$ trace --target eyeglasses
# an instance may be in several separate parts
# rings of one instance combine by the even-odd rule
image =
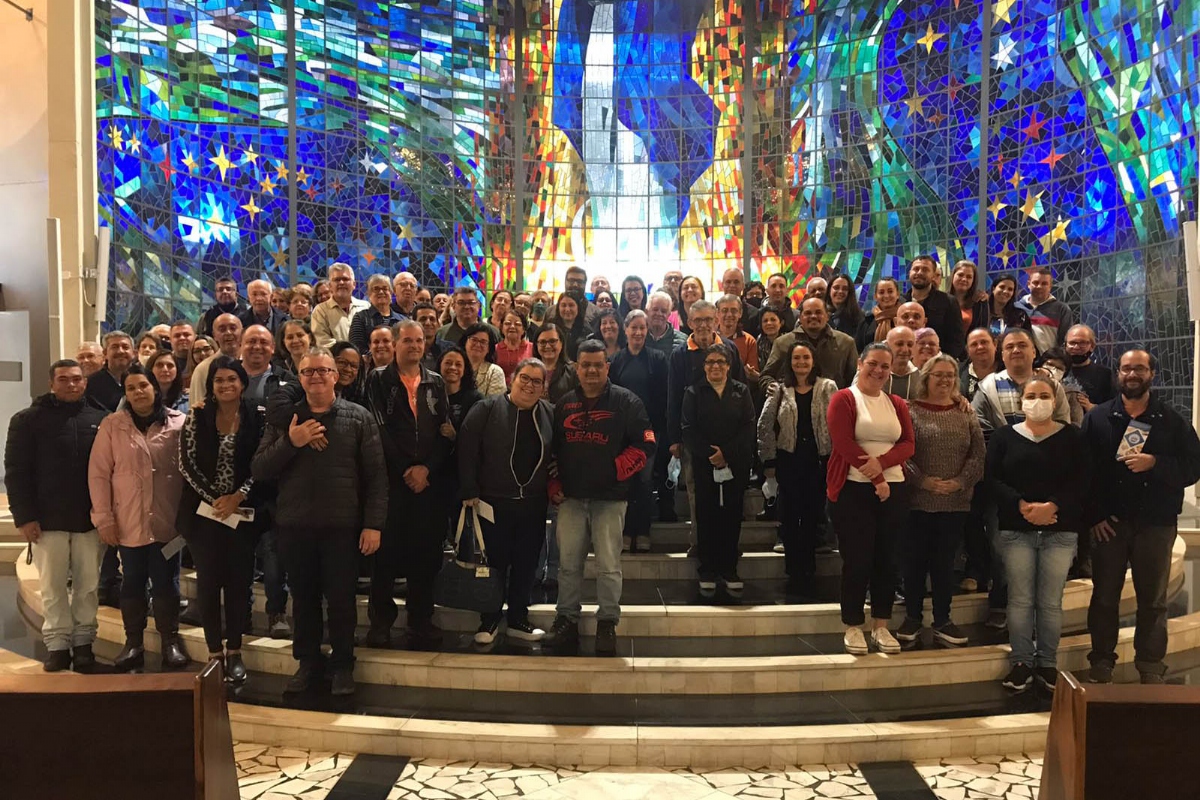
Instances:
[[[459,308],[468,308],[473,307],[477,305],[477,300],[473,299],[463,300],[455,301],[454,305]]]
[[[561,339],[542,339],[537,342],[539,347],[556,347],[561,345]]]
[[[345,360],[336,360],[335,363],[338,369],[338,370],[347,369],[357,369],[359,365],[358,363]]]
[[[391,290],[384,286],[375,286],[370,289],[371,294],[390,294]]]
[[[515,377],[519,383],[524,386],[528,386],[534,388],[541,388],[545,383],[544,379],[538,378],[534,378],[524,374],[520,374]]]
[[[706,360],[703,365],[707,368],[712,367],[728,367],[729,365],[727,361],[722,359],[716,360]]]
[[[934,380],[947,381],[947,382],[957,380],[958,376],[956,374],[944,373],[931,373],[930,378]]]
[[[1146,366],[1138,365],[1136,366],[1121,366],[1118,370],[1120,374],[1126,375],[1130,374],[1143,375],[1148,375],[1152,370]]]
[[[583,372],[598,372],[603,370],[607,367],[607,363],[593,364],[587,364],[579,363],[577,366],[578,371]]]
[[[689,320],[689,324],[694,328],[698,326],[712,326],[716,321],[714,317],[701,317],[699,318],[693,318]]]
[[[338,371],[334,368],[320,367],[312,367],[308,368],[300,369],[300,374],[304,377],[323,377],[334,374]]]

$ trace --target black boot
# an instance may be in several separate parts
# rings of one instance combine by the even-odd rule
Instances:
[[[183,646],[178,633],[179,613],[179,605],[177,601],[167,596],[154,604],[155,625],[160,637],[162,662],[165,669],[181,669],[189,665],[190,660]]]
[[[237,684],[241,684],[245,682],[247,678],[247,671],[240,652],[227,655],[225,659],[225,680],[230,683]]]
[[[94,671],[96,663],[92,645],[91,644],[75,646],[72,650],[73,671],[80,673],[89,673]]]
[[[118,672],[126,672],[144,667],[144,656],[143,637],[146,621],[148,603],[144,595],[132,598],[121,598],[120,605],[126,640],[124,646],[114,661],[114,666]]]

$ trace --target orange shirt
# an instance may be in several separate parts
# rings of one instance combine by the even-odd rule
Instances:
[[[400,378],[406,390],[408,397],[410,408],[413,414],[415,420],[417,416],[417,391],[421,380],[420,373],[411,377],[401,374]]]

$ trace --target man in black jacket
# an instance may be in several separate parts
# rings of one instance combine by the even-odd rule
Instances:
[[[422,325],[409,319],[396,325],[397,340],[393,365],[370,374],[366,391],[367,404],[380,428],[387,467],[389,487],[388,514],[382,544],[373,564],[369,610],[371,624],[366,643],[374,648],[390,645],[390,630],[398,614],[393,596],[394,584],[402,565],[407,579],[406,608],[409,646],[430,647],[440,640],[440,633],[433,623],[433,585],[442,562],[442,545],[446,533],[448,514],[443,493],[430,483],[439,479],[451,451],[450,443],[439,430],[449,419],[449,403],[442,377],[421,365],[425,345]]]
[[[215,305],[206,310],[202,318],[199,333],[204,336],[213,336],[214,332],[213,327],[216,319],[223,314],[231,314],[240,318],[246,312],[248,307],[238,297],[236,284],[232,278],[224,277],[217,280],[214,287]]]
[[[371,555],[380,547],[380,532],[387,517],[388,485],[378,426],[367,410],[335,396],[337,370],[330,352],[316,348],[300,359],[300,380],[306,397],[294,405],[287,427],[270,423],[251,465],[254,480],[277,482],[278,498],[275,523],[292,590],[294,626],[293,654],[301,665],[287,685],[286,692],[303,692],[313,687],[325,668],[321,654],[323,597],[328,609],[332,694],[353,694],[354,635],[357,614],[355,594],[359,554]],[[323,447],[309,446],[320,439]]]
[[[104,367],[87,378],[85,398],[94,406],[109,413],[115,412],[124,395],[120,379],[134,359],[134,346],[132,338],[124,331],[112,331],[104,335],[102,341],[105,359]]]
[[[641,399],[646,409],[657,440],[666,439],[666,403],[668,379],[668,359],[658,350],[646,346],[649,327],[646,313],[636,309],[629,312],[624,321],[627,346],[614,356],[610,365],[610,378],[615,385],[628,389]],[[670,454],[666,448],[657,448],[655,457],[642,471],[632,486],[626,518],[624,536],[627,548],[634,552],[639,551],[639,539],[643,540],[645,552],[649,550],[649,539],[655,487],[658,491],[659,519],[674,517],[674,493],[665,485]]]
[[[265,327],[273,338],[278,330],[288,318],[287,314],[272,306],[272,287],[266,280],[258,279],[250,282],[247,286],[248,307],[238,315],[244,329],[257,325]]]
[[[96,663],[91,649],[97,633],[98,588],[100,565],[105,549],[90,518],[91,505],[88,483],[88,463],[97,428],[106,413],[83,402],[87,382],[77,361],[61,359],[50,366],[50,393],[38,397],[29,408],[12,416],[5,451],[6,486],[14,524],[31,547],[36,563],[44,609],[43,638],[48,654],[43,667],[49,673],[72,667],[79,672],[89,671]]]
[[[905,296],[908,301],[918,302],[924,308],[928,327],[933,328],[938,334],[941,350],[961,360],[965,357],[964,336],[961,313],[955,300],[937,288],[936,284],[940,277],[936,263],[931,256],[924,255],[916,257],[911,263],[909,274],[910,290]]]
[[[557,473],[550,488],[550,500],[559,505],[557,536],[560,550],[559,591],[555,622],[549,637],[557,648],[573,649],[578,641],[578,625],[581,612],[583,572],[590,541],[596,555],[598,608],[595,654],[615,655],[615,630],[619,620],[622,579],[620,552],[629,483],[655,455],[656,438],[643,404],[635,394],[610,383],[604,342],[589,339],[580,344],[577,362],[580,388],[565,394],[555,408],[554,445]]]
[[[1167,593],[1171,556],[1185,489],[1200,480],[1200,440],[1189,422],[1150,390],[1158,362],[1146,350],[1134,349],[1121,355],[1118,371],[1120,395],[1096,406],[1085,416],[1081,429],[1094,465],[1093,481],[1084,518],[1092,536],[1093,592],[1088,614],[1088,627],[1092,641],[1090,678],[1093,682],[1110,683],[1116,660],[1120,602],[1127,566],[1131,568],[1138,606],[1134,640],[1135,664],[1143,684],[1163,683],[1167,645]]]

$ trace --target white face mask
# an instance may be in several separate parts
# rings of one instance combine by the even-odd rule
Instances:
[[[1054,408],[1054,404],[1052,400],[1048,399],[1022,399],[1022,410],[1027,420],[1037,423],[1043,422],[1051,418]]]

